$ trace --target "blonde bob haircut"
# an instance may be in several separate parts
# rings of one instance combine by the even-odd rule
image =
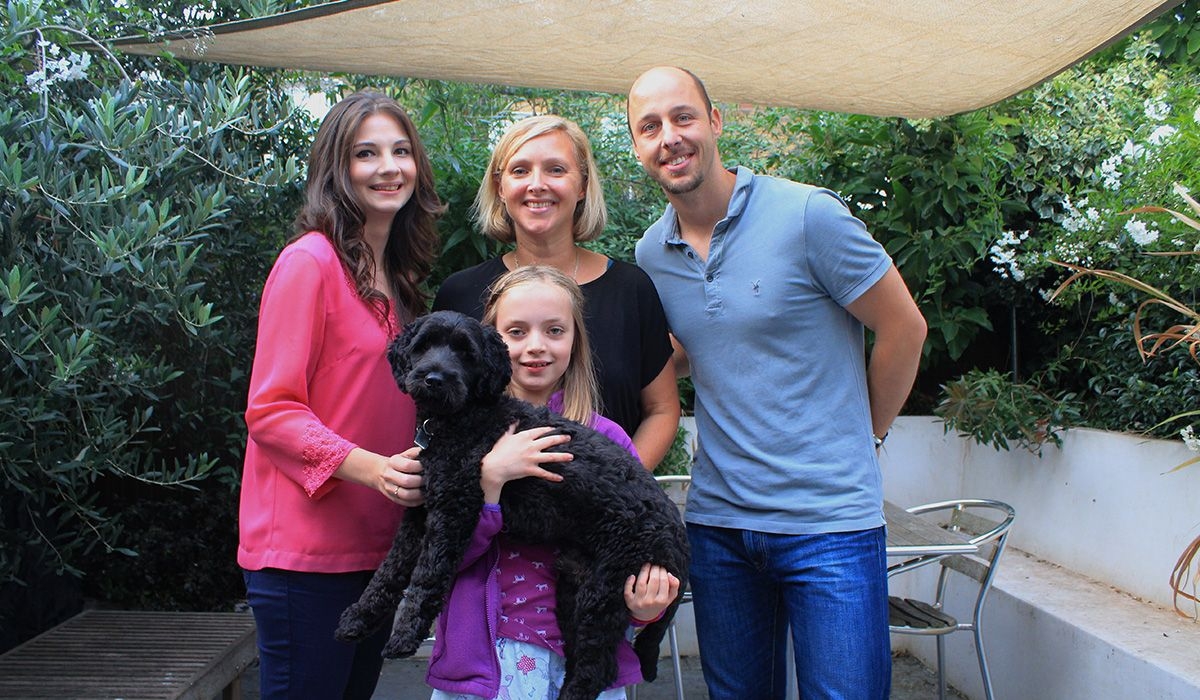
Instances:
[[[595,415],[600,412],[599,391],[587,331],[584,325],[584,300],[582,292],[573,279],[551,266],[539,265],[530,265],[517,268],[504,274],[495,281],[488,290],[482,320],[484,324],[496,327],[497,307],[504,294],[513,289],[524,285],[544,284],[559,288],[566,293],[570,302],[574,335],[569,364],[557,388],[563,391],[563,416],[571,420],[591,426]]]
[[[508,127],[493,150],[473,206],[473,218],[482,233],[504,243],[513,243],[516,239],[515,230],[498,191],[500,178],[508,162],[519,149],[534,138],[556,131],[564,132],[574,146],[575,160],[583,175],[585,192],[584,197],[576,206],[573,221],[573,239],[577,242],[593,241],[602,234],[606,226],[607,218],[603,190],[587,136],[575,122],[557,115],[541,115],[522,119]]]

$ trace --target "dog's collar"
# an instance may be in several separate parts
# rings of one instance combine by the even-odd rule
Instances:
[[[428,425],[431,419],[426,419],[421,423],[416,432],[414,443],[422,449],[428,449],[430,438],[432,437],[432,433],[428,429]]]

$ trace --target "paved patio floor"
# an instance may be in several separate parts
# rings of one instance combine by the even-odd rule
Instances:
[[[372,700],[428,700],[431,693],[423,681],[427,659],[385,660],[382,676]],[[936,675],[918,660],[905,654],[893,658],[893,681],[892,700],[925,700],[936,697]],[[639,686],[638,700],[674,700],[675,693],[669,659],[662,659],[660,663],[660,676],[657,681]],[[689,700],[707,700],[708,696],[702,680],[699,659],[695,657],[683,657],[682,664],[685,697]],[[243,699],[258,700],[257,665],[250,667],[243,677]],[[951,688],[947,697],[961,700],[966,699]]]

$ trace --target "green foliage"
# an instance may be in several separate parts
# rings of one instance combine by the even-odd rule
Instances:
[[[1200,156],[1200,82],[1189,67],[1165,65],[1156,58],[1158,47],[1142,35],[1122,45],[1122,61],[1075,68],[1018,100],[1027,118],[1023,129],[1028,153],[1045,157],[1023,174],[1047,183],[1034,204],[1038,217],[1024,223],[1026,231],[998,242],[991,252],[996,271],[1013,282],[1013,293],[1035,302],[1047,298],[1070,273],[1054,261],[1087,268],[1119,271],[1195,307],[1200,270],[1193,257],[1161,254],[1200,249],[1198,233],[1164,212],[1128,211],[1143,205],[1179,201],[1172,191],[1175,181],[1194,191],[1200,184],[1195,165]],[[1171,358],[1142,363],[1138,357],[1134,328],[1165,328],[1181,320],[1167,308],[1150,307],[1139,313],[1142,293],[1095,276],[1072,283],[1051,305],[1039,304],[1032,331],[1049,340],[1044,346],[1056,349],[1029,368],[1042,384],[1073,388],[1082,400],[1088,426],[1121,430],[1153,430],[1166,437],[1179,427],[1161,425],[1165,418],[1194,409],[1197,392],[1194,370]]]
[[[690,474],[692,459],[692,449],[689,443],[689,435],[684,426],[679,425],[676,435],[667,453],[654,470],[653,475],[658,476]]]
[[[157,26],[152,12],[90,3],[8,2],[6,23],[0,26],[0,77],[0,300],[0,520],[0,589],[7,591],[42,580],[49,573],[85,576],[96,557],[135,557],[141,533],[126,528],[118,505],[128,492],[167,502],[188,490],[209,489],[232,501],[244,440],[242,417],[260,282],[288,226],[280,211],[294,212],[298,166],[291,146],[304,125],[291,121],[285,93],[270,74],[167,64],[143,73],[140,62],[121,63],[88,33],[130,24]],[[81,39],[96,52],[79,53]]]
[[[1078,424],[1080,416],[1072,394],[1052,397],[1033,385],[1015,382],[1007,375],[996,370],[972,370],[944,387],[944,396],[934,412],[945,422],[945,432],[955,430],[959,435],[971,438],[981,444],[989,444],[998,450],[1008,450],[1011,442],[1038,456],[1048,441],[1061,448],[1061,430]]]
[[[1149,37],[1159,47],[1162,60],[1185,65],[1195,65],[1196,58],[1200,56],[1200,4],[1195,0],[1185,0],[1174,7],[1160,18],[1146,27]]]

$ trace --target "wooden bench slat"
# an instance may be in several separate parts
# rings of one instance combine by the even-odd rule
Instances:
[[[174,613],[130,611],[87,611],[0,656],[0,698],[98,698],[207,700],[227,688],[240,689],[239,675],[256,657],[254,621],[250,615],[241,613]]]

